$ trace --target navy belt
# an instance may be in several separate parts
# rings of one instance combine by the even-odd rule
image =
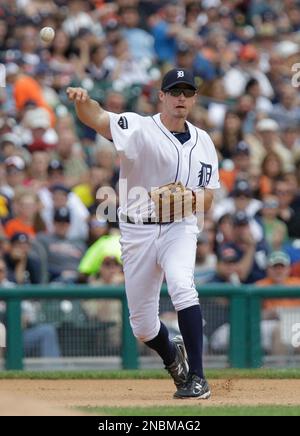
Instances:
[[[156,225],[154,224],[161,225],[169,224],[172,222],[158,222],[151,220],[151,218],[141,221],[135,222],[134,219],[127,216],[122,215],[121,218],[121,222],[129,223],[132,224],[149,225]]]

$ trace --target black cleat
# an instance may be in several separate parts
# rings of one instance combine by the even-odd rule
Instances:
[[[201,378],[194,374],[189,374],[186,382],[183,386],[179,387],[174,395],[174,398],[179,399],[191,398],[204,399],[208,399],[211,394],[209,386],[205,379]]]
[[[173,379],[177,389],[181,389],[186,383],[189,369],[187,358],[187,356],[182,337],[178,335],[171,340],[175,345],[176,349],[176,357],[173,363],[165,367]]]

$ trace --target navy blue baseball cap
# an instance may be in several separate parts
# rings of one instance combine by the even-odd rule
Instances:
[[[54,222],[66,223],[70,223],[71,219],[71,215],[69,209],[66,207],[62,207],[54,210]]]
[[[245,155],[249,155],[250,153],[249,145],[244,141],[239,141],[241,142],[238,142],[233,152],[233,154],[234,156],[243,154]]]
[[[18,242],[24,243],[28,243],[30,240],[29,235],[27,233],[21,232],[17,232],[13,234],[10,240],[11,243]]]
[[[56,159],[54,159],[50,161],[48,165],[48,173],[52,173],[54,171],[62,171],[64,170],[64,166],[62,162]]]
[[[252,194],[252,190],[250,185],[248,181],[243,179],[240,179],[235,182],[234,188],[231,194],[233,197],[237,197],[243,195],[247,197],[251,198]]]
[[[53,193],[54,192],[60,191],[65,193],[66,195],[70,193],[71,192],[70,189],[65,186],[66,185],[60,184],[55,184],[50,187],[50,191]]]
[[[249,218],[247,214],[242,210],[241,210],[237,212],[236,213],[233,218],[234,225],[239,226],[241,226],[249,224]]]
[[[241,255],[239,251],[237,250],[235,246],[227,244],[225,244],[225,245],[221,247],[219,251],[218,256],[219,261],[226,263],[232,263],[237,262],[241,259]]]
[[[171,70],[166,73],[162,80],[161,90],[164,91],[168,90],[174,87],[179,84],[186,84],[188,85],[195,90],[197,90],[194,77],[191,71],[184,69],[180,68],[176,68]]]

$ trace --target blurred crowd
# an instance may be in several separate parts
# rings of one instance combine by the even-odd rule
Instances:
[[[190,116],[190,121],[210,134],[219,154],[221,185],[214,206],[205,218],[204,229],[199,236],[195,277],[196,284],[211,282],[252,283],[269,278],[271,285],[279,274],[272,275],[272,268],[285,268],[287,277],[300,277],[300,79],[293,65],[300,63],[300,0],[159,0],[2,0],[0,6],[0,62],[6,67],[6,86],[0,88],[0,257],[4,276],[0,284],[55,283],[122,283],[123,279],[118,240],[118,225],[96,218],[96,191],[103,186],[111,186],[117,190],[119,163],[113,144],[79,122],[65,93],[67,86],[82,86],[107,110],[118,113],[130,110],[146,116],[160,111],[157,93],[162,75],[172,67],[189,68],[195,73],[199,89],[198,102]],[[48,45],[39,39],[39,30],[49,25],[57,31],[54,41]],[[289,260],[275,265],[269,264],[272,252],[285,253]]]

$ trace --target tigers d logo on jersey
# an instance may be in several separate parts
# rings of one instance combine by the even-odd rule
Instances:
[[[201,162],[200,161],[201,167],[201,168],[198,174],[199,181],[198,186],[199,187],[204,187],[208,185],[210,181],[212,174],[212,165]]]

